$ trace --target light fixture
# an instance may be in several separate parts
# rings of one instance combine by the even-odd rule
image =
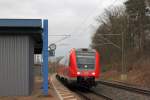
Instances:
[[[80,75],[82,73],[78,72],[77,71],[77,75]]]
[[[92,75],[95,75],[95,72],[92,72]]]

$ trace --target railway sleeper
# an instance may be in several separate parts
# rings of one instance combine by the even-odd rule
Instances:
[[[77,84],[82,85],[86,87],[91,88],[92,86],[96,86],[95,78],[93,77],[77,77]]]

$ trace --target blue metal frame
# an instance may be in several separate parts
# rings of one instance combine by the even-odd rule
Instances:
[[[46,19],[44,20],[43,21],[43,64],[42,68],[43,80],[43,85],[42,88],[43,86],[43,91],[44,95],[48,95],[48,20]]]

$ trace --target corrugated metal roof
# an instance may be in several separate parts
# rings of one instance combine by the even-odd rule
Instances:
[[[0,19],[0,27],[42,27],[42,20],[40,19]]]

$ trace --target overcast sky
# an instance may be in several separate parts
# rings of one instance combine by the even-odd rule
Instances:
[[[68,52],[70,48],[79,48],[88,47],[91,42],[91,37],[95,30],[96,21],[95,20],[97,16],[101,14],[104,10],[106,8],[111,7],[116,5],[120,5],[122,4],[121,0],[0,0],[0,17],[3,18],[40,18],[44,19],[45,18],[49,20],[49,35],[67,35],[71,35],[71,37],[66,39],[66,40],[59,42],[57,42],[57,47],[56,54],[59,55],[63,55],[67,52]],[[51,37],[49,36],[49,44],[60,40],[64,37]]]

